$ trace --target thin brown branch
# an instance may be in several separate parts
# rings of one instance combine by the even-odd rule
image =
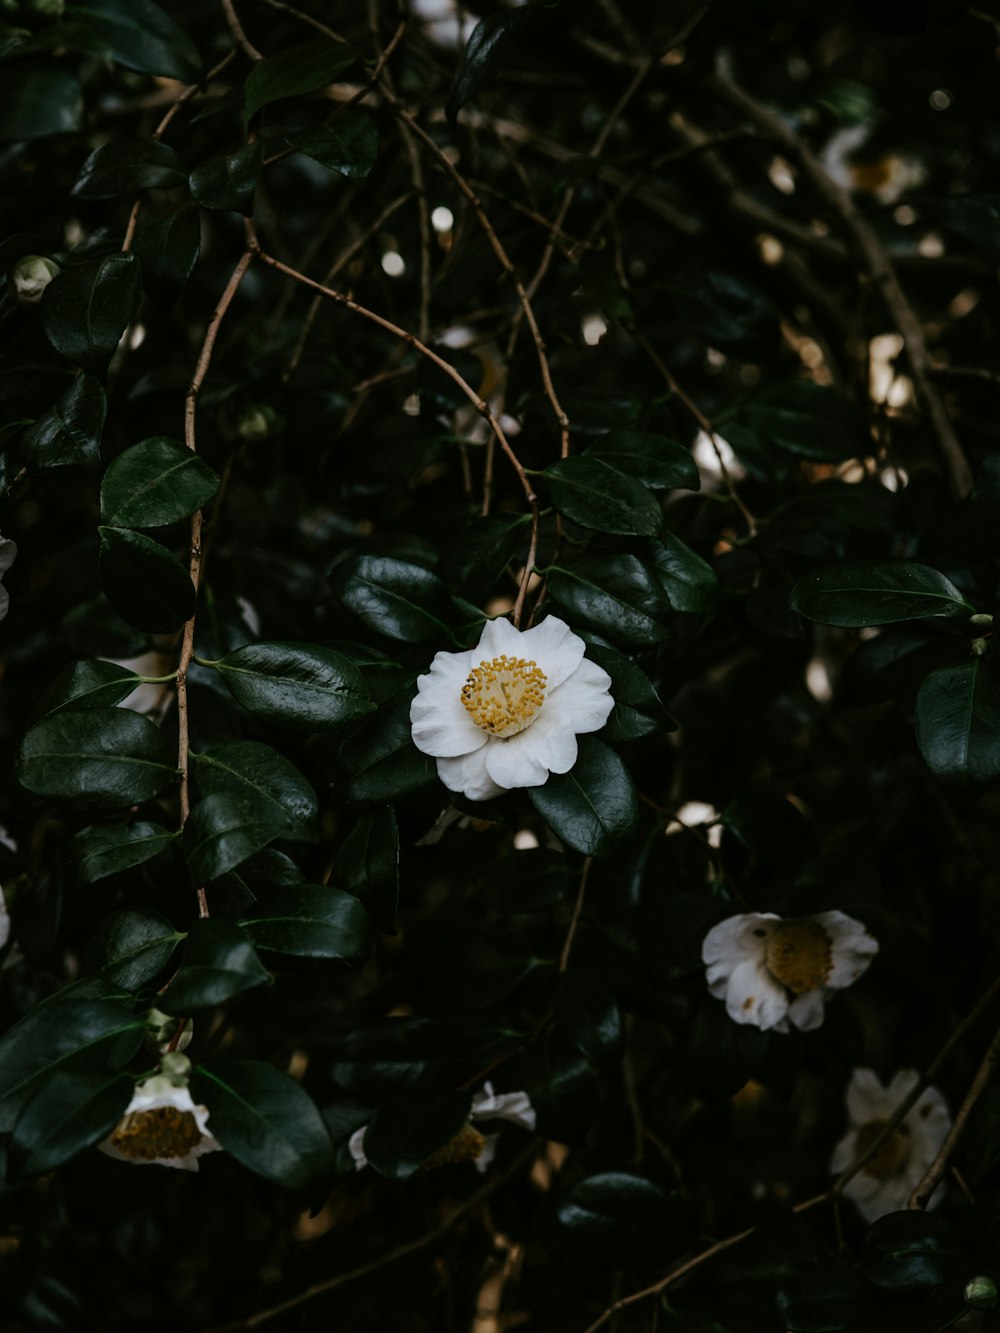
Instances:
[[[248,38],[241,24],[232,0],[220,0],[227,24],[235,42],[252,61],[259,62],[265,59],[263,55]]]
[[[287,13],[337,43],[345,44],[347,39],[324,23],[316,19],[307,13],[279,0],[261,0],[261,2],[274,11]]]
[[[592,865],[593,858],[589,856],[585,860],[581,874],[577,897],[558,966],[558,975],[564,975],[568,969],[573,945],[583,908],[586,894],[587,885]]]

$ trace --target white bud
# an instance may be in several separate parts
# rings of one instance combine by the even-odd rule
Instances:
[[[237,432],[241,439],[248,443],[260,443],[268,438],[275,416],[274,410],[268,406],[254,406],[247,409],[241,416],[237,426]]]
[[[168,1078],[176,1086],[180,1086],[186,1082],[191,1070],[191,1062],[187,1056],[176,1051],[167,1053],[162,1056],[160,1067],[162,1075]]]
[[[989,1276],[981,1275],[970,1280],[966,1285],[964,1291],[964,1297],[967,1303],[977,1309],[989,1310],[994,1308],[998,1301],[998,1290],[996,1284]]]
[[[11,267],[10,278],[18,300],[26,304],[38,303],[49,282],[60,272],[59,266],[49,258],[37,255],[26,255],[21,258]]]

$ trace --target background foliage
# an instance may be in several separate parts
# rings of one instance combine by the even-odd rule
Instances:
[[[471,4],[461,15],[391,3],[3,0],[1,531],[18,543],[3,641],[3,887],[14,927],[0,977],[0,1292],[9,1329],[277,1328],[365,1330],[915,1330],[991,1326],[975,1276],[997,1277],[997,1088],[988,1082],[996,1008],[1000,684],[990,632],[1000,551],[995,87],[1000,16],[962,4],[780,0]],[[612,677],[615,712],[570,775],[481,804],[450,795],[409,737],[408,703],[434,652],[475,645],[483,619],[515,607],[565,618]],[[699,946],[710,925],[741,910],[799,916],[836,907],[858,917],[881,943],[875,966],[808,1035],[736,1026],[707,991]],[[847,1079],[855,1066],[928,1072],[956,1113],[972,1086],[941,1211],[892,1214],[869,1230],[829,1186]],[[224,1146],[194,1174],[120,1164],[94,1151],[158,1056],[145,1019],[152,1004],[179,1022],[194,1017],[192,1089]],[[467,1163],[420,1169],[455,1134],[484,1079],[531,1096],[538,1136],[506,1126],[485,1177]],[[16,290],[28,256],[52,261],[40,302]],[[345,1142],[364,1123],[371,1167],[356,1173]]]

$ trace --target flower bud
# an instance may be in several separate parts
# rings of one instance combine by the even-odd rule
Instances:
[[[970,1280],[966,1285],[964,1291],[964,1298],[967,1303],[974,1308],[984,1310],[993,1309],[997,1304],[1000,1297],[997,1286],[993,1279],[985,1275],[979,1275]]]
[[[185,1021],[180,1037],[175,1040],[179,1019],[155,1008],[151,1008],[146,1015],[146,1024],[150,1034],[161,1054],[167,1053],[172,1045],[174,1053],[182,1051],[190,1044],[193,1034],[193,1022],[190,1018]]]
[[[268,406],[255,405],[246,409],[242,414],[237,425],[237,432],[240,438],[248,443],[260,443],[268,438],[275,418],[274,410]]]
[[[162,1057],[160,1064],[161,1074],[169,1079],[176,1087],[186,1083],[191,1070],[191,1062],[187,1056],[175,1051],[165,1053]]]
[[[10,279],[18,300],[26,304],[33,304],[39,302],[48,283],[60,272],[59,266],[49,258],[37,255],[27,255],[21,257],[11,268]]]
[[[970,647],[972,655],[977,656],[982,656],[986,654],[989,648],[989,644],[987,639],[979,637],[971,640]]]
[[[969,619],[969,624],[975,628],[987,628],[991,627],[993,620],[993,616],[985,613],[975,613]]]

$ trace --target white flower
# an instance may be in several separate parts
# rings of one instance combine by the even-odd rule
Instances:
[[[40,301],[46,287],[60,271],[59,266],[53,261],[45,257],[36,255],[27,255],[22,257],[13,265],[10,276],[18,300],[26,304],[33,304]]]
[[[480,1173],[484,1173],[494,1156],[497,1134],[484,1134],[474,1128],[473,1121],[501,1119],[508,1120],[532,1132],[536,1124],[536,1113],[524,1091],[495,1094],[491,1082],[485,1082],[482,1090],[473,1095],[468,1122],[455,1138],[434,1153],[423,1165],[425,1169],[471,1159]],[[368,1126],[364,1125],[353,1133],[347,1144],[357,1170],[362,1170],[369,1163],[364,1151],[364,1141]]]
[[[521,632],[503,618],[487,621],[477,648],[457,653],[437,652],[428,674],[420,676],[410,712],[413,740],[418,749],[436,758],[439,777],[449,790],[464,793],[469,800],[486,800],[510,789],[543,785],[551,773],[567,773],[577,760],[577,734],[600,730],[615,704],[609,692],[611,678],[600,666],[584,657],[585,644],[563,621],[551,616],[532,629]]]
[[[859,123],[844,127],[834,133],[822,150],[821,161],[826,172],[841,188],[870,194],[884,205],[894,204],[905,192],[922,184],[926,178],[926,169],[920,161],[908,155],[889,153],[877,159],[859,162],[853,160],[854,152],[863,146],[870,136],[870,127]]]
[[[188,1088],[186,1073],[191,1068],[186,1056],[172,1054],[164,1057],[161,1067],[173,1072],[160,1073],[138,1085],[123,1116],[108,1138],[99,1145],[101,1151],[113,1157],[136,1164],[156,1164],[194,1171],[198,1170],[198,1157],[222,1148],[207,1130],[208,1110],[204,1105],[195,1104]]]
[[[942,1095],[935,1087],[927,1087],[900,1124],[844,1188],[844,1195],[853,1200],[866,1221],[871,1222],[887,1213],[907,1208],[908,1198],[932,1164],[950,1128],[952,1122]],[[916,1070],[900,1070],[886,1088],[871,1069],[855,1069],[846,1093],[850,1129],[835,1147],[829,1169],[836,1174],[848,1169],[872,1144],[899,1105],[920,1081]],[[943,1196],[943,1187],[938,1186],[927,1207],[936,1207]]]
[[[750,913],[730,917],[715,926],[705,938],[701,949],[711,995],[725,1000],[728,1015],[738,1023],[787,1032],[792,1024],[804,1032],[822,1024],[825,1003],[833,991],[849,986],[863,974],[880,946],[858,921],[837,910],[811,916],[785,920],[773,913]]]

